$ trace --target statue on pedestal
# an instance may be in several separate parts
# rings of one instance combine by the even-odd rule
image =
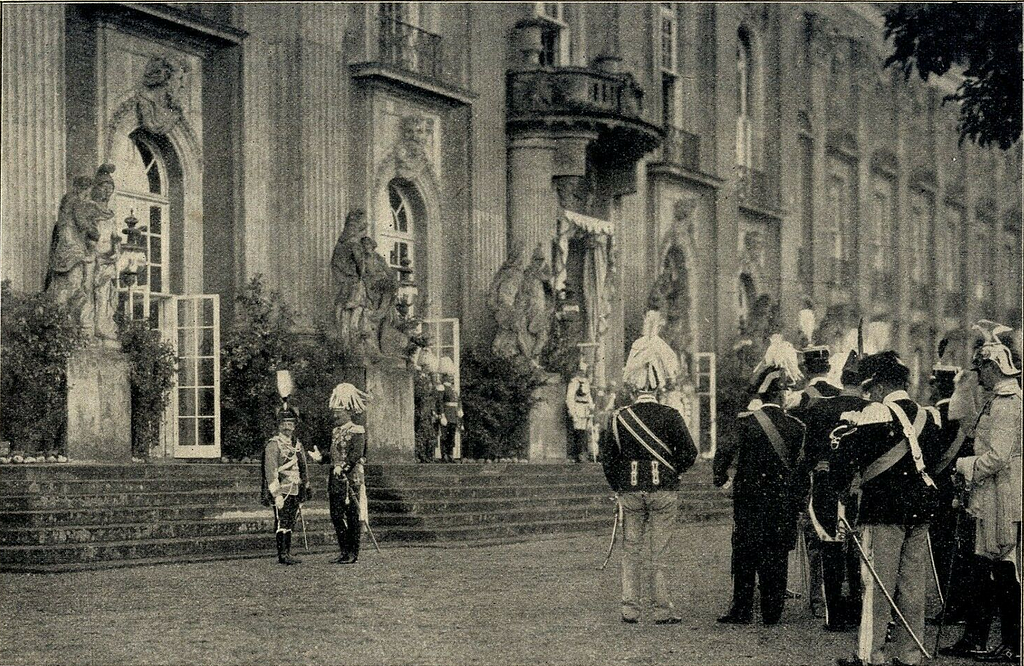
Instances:
[[[538,245],[534,252],[530,263],[523,272],[522,282],[517,293],[514,306],[516,315],[515,330],[520,354],[535,366],[539,367],[539,358],[548,340],[554,311],[550,285],[551,275],[542,246]]]
[[[487,304],[497,323],[497,330],[492,346],[493,353],[500,358],[511,358],[518,353],[515,329],[517,314],[514,308],[516,297],[523,279],[523,262],[524,246],[521,241],[516,241],[511,247],[507,258],[492,280],[487,299]]]
[[[115,216],[108,203],[114,191],[113,164],[100,165],[94,178],[79,176],[74,179],[72,191],[64,195],[59,207],[57,224],[54,228],[44,289],[59,303],[68,305],[90,343],[111,347],[117,347],[117,330],[114,317],[117,307],[117,263],[120,253],[121,234],[111,221]]]

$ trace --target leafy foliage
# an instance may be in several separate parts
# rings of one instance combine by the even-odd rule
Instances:
[[[84,344],[83,336],[70,311],[42,293],[26,295],[13,291],[8,280],[4,280],[0,288],[2,339],[0,350],[2,377],[0,381],[0,437],[11,442],[14,448],[32,452],[63,450],[65,445],[67,416],[66,373],[67,362],[73,351]]]
[[[482,458],[525,457],[525,430],[528,426],[530,409],[537,401],[533,393],[544,383],[537,371],[524,363],[502,359],[488,353],[471,350],[462,357],[462,396],[465,431],[471,434],[471,457]]]
[[[295,385],[295,398],[290,403],[300,412],[300,421],[297,433],[307,450],[312,450],[315,445],[322,451],[329,450],[334,424],[328,402],[335,386],[346,379],[344,375],[346,359],[341,341],[333,334],[329,322],[321,322],[312,336],[304,336],[298,343],[293,365],[289,368],[292,372]]]
[[[159,442],[159,429],[163,413],[168,403],[176,372],[176,360],[173,347],[161,340],[159,332],[150,328],[148,322],[141,320],[127,320],[119,318],[118,336],[123,352],[127,354],[130,365],[131,407],[131,438],[133,455],[144,457]]]
[[[961,104],[958,128],[961,140],[969,139],[983,147],[994,144],[1005,150],[1011,147],[1020,137],[1022,116],[1022,8],[1020,3],[988,3],[920,4],[900,3],[885,11],[885,36],[894,40],[894,51],[885,62],[886,68],[895,64],[907,79],[915,69],[924,81],[931,75],[943,75],[955,66],[963,67],[964,80],[956,91],[943,99]]]
[[[221,359],[221,411],[224,455],[231,457],[250,456],[260,451],[264,443],[276,430],[276,412],[281,403],[276,390],[276,371],[293,367],[297,354],[297,337],[293,331],[294,316],[276,292],[266,292],[261,275],[256,275],[236,298],[235,320],[223,336]]]

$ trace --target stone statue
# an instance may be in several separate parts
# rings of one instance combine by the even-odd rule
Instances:
[[[539,358],[548,340],[554,310],[550,284],[551,276],[543,249],[543,245],[538,245],[534,252],[530,263],[524,271],[522,281],[516,296],[514,307],[515,331],[520,354],[534,365],[539,367]]]
[[[335,317],[342,345],[347,349],[353,349],[361,345],[365,328],[364,317],[368,302],[364,279],[365,253],[361,240],[366,235],[367,227],[365,212],[361,210],[353,210],[347,215],[344,227],[333,251],[331,263],[332,278],[336,288],[335,307]]]
[[[336,289],[335,316],[341,342],[345,349],[365,358],[396,351],[386,347],[384,341],[386,332],[395,329],[397,314],[396,308],[398,284],[394,271],[385,258],[376,252],[377,243],[367,234],[366,213],[360,209],[348,213],[345,226],[332,254],[331,269]]]
[[[119,255],[120,233],[108,223],[115,217],[108,204],[114,188],[112,176],[114,165],[104,165],[99,168],[95,179],[81,175],[74,179],[72,191],[64,195],[59,206],[57,223],[53,232],[44,290],[58,302],[69,307],[88,340],[109,346],[117,346],[116,326],[113,317],[117,307],[116,278],[116,262]]]
[[[524,244],[520,241],[516,241],[512,245],[505,261],[492,279],[487,299],[487,305],[494,317],[497,324],[497,330],[492,346],[493,353],[498,357],[507,359],[516,355],[519,351],[516,333],[516,314],[515,307],[516,297],[523,279],[523,267]]]
[[[115,188],[112,174],[116,168],[111,163],[99,166],[90,197],[98,208],[101,221],[95,248],[95,269],[93,277],[94,335],[96,342],[104,346],[117,347],[117,326],[115,320],[118,303],[118,263],[122,238],[109,203]]]

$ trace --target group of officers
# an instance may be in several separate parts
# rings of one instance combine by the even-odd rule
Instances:
[[[854,657],[837,659],[840,666],[920,663],[934,651],[924,644],[927,600],[935,592],[942,602],[936,615],[939,653],[995,663],[1020,663],[1021,413],[1020,359],[1004,339],[1010,328],[982,320],[970,368],[935,365],[930,382],[932,405],[920,405],[907,393],[911,373],[895,351],[848,355],[838,386],[828,380],[832,367],[828,347],[812,347],[799,351],[775,335],[755,375],[749,404],[731,425],[734,435],[720,444],[713,463],[714,485],[731,489],[735,506],[732,551],[733,602],[719,623],[748,625],[754,621],[754,586],[759,587],[761,623],[772,626],[780,621],[787,594],[788,558],[800,538],[807,544],[813,586],[823,588],[826,629],[836,631],[859,629]],[[692,465],[697,452],[679,412],[657,401],[672,370],[669,357],[651,351],[657,341],[634,343],[623,377],[638,393],[634,403],[614,412],[601,437],[601,455],[607,480],[616,492],[623,537],[621,618],[628,624],[640,620],[640,562],[646,558],[655,624],[679,623],[667,586],[665,555],[676,515],[679,475]],[[943,624],[965,623],[962,637],[951,645],[939,647]],[[1000,642],[989,649],[989,628],[996,613],[1000,621]]]

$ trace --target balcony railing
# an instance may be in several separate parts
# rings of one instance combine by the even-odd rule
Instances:
[[[417,27],[386,16],[381,16],[379,22],[379,61],[396,68],[422,76],[438,80],[442,79],[441,54],[441,37]]]
[[[663,146],[663,160],[668,163],[675,164],[691,171],[700,171],[700,136],[676,127],[666,127],[666,134]]]
[[[741,199],[748,203],[761,208],[776,209],[779,205],[779,183],[777,177],[769,173],[748,167],[740,166],[740,186],[739,191]]]
[[[576,67],[509,72],[510,110],[513,115],[538,114],[559,114],[597,113],[639,119],[643,109],[643,91],[629,74],[619,74]]]

